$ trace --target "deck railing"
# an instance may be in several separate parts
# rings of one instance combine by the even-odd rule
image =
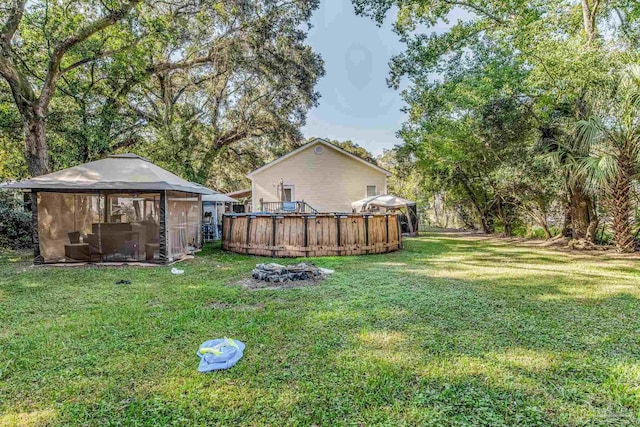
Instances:
[[[304,201],[293,201],[291,202],[261,202],[259,207],[259,211],[263,212],[276,213],[302,213],[315,214],[320,213]]]

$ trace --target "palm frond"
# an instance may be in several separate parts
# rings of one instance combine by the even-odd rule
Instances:
[[[588,190],[596,194],[602,191],[607,191],[615,181],[617,176],[621,173],[618,163],[615,157],[606,153],[598,156],[585,157],[576,165],[575,174],[576,179],[583,180]]]
[[[623,77],[623,81],[628,85],[632,87],[634,86],[638,89],[640,89],[640,64],[632,64],[627,67]]]
[[[603,122],[599,117],[592,115],[587,119],[578,121],[575,126],[576,140],[576,144],[575,151],[587,155],[595,145],[602,142],[603,135],[607,134],[607,129]]]
[[[640,113],[640,65],[636,64],[633,64],[628,66],[623,75],[620,82],[620,85],[624,90],[626,97],[625,96],[629,108],[631,108],[636,116]]]

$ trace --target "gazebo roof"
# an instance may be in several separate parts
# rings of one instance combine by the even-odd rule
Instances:
[[[4,185],[3,188],[11,188],[41,190],[134,190],[138,191],[143,190],[155,191],[162,190],[171,190],[203,194],[216,194],[212,190],[185,180],[139,156],[134,154],[116,154],[100,160],[87,163],[15,183]]]
[[[396,196],[384,194],[373,196],[357,201],[353,202],[351,205],[353,209],[359,210],[363,208],[374,207],[395,208],[399,208],[408,206],[412,205],[416,205],[416,202],[412,201]]]

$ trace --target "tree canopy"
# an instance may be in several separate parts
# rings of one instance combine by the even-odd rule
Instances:
[[[407,1],[353,0],[357,12],[382,22],[393,8],[397,17],[393,26],[407,49],[391,59],[388,84],[393,87],[406,87],[402,92],[409,118],[400,131],[405,146],[395,151],[402,157],[413,156],[412,170],[422,177],[420,186],[435,196],[445,194],[450,206],[468,227],[480,226],[487,233],[495,232],[496,224],[508,235],[521,223],[533,223],[541,227],[547,237],[551,237],[549,218],[552,211],[565,220],[558,231],[571,238],[595,242],[599,227],[610,224],[619,250],[629,250],[632,239],[632,205],[637,159],[632,148],[640,121],[637,104],[627,102],[625,108],[621,104],[620,85],[611,85],[632,64],[637,63],[640,44],[640,4],[626,0],[547,0],[543,2],[482,0],[411,0]],[[586,165],[605,165],[601,155],[605,147],[623,162],[607,172]],[[435,25],[448,23],[448,30],[434,32]],[[450,22],[453,13],[466,17]],[[608,178],[592,179],[597,173]],[[617,88],[603,91],[598,88]]]
[[[306,30],[312,11],[319,5],[317,0],[279,1],[275,0],[247,1],[187,0],[168,3],[135,0],[103,2],[61,2],[13,0],[3,4],[0,47],[0,74],[7,85],[0,85],[2,108],[2,140],[14,147],[15,135],[9,133],[18,117],[23,129],[26,170],[31,175],[38,175],[56,168],[101,157],[114,151],[135,149],[195,181],[205,183],[212,178],[211,167],[232,149],[246,152],[249,145],[275,142],[291,144],[301,139],[299,128],[304,123],[307,110],[317,103],[319,95],[313,87],[324,72],[321,58],[305,44]]]

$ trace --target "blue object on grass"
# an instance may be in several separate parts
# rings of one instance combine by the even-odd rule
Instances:
[[[200,363],[198,367],[198,372],[210,372],[210,371],[227,369],[233,366],[242,358],[245,344],[237,340],[233,340],[226,338],[221,338],[207,341],[201,344],[197,352],[197,354],[200,359]],[[228,345],[225,345],[225,341],[229,341]]]

